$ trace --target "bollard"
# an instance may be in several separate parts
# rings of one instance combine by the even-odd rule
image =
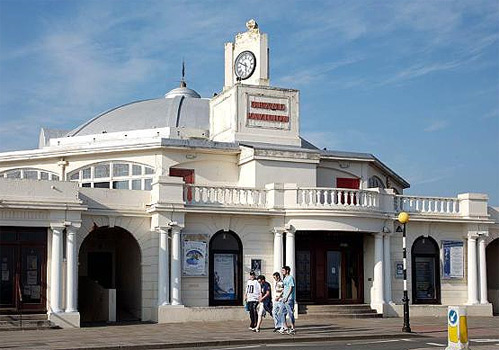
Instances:
[[[468,339],[467,320],[466,308],[462,307],[450,306],[448,308],[448,345],[445,350],[458,350],[469,349],[468,343]]]

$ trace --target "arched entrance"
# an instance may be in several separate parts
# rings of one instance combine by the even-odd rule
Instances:
[[[412,296],[413,304],[440,304],[440,265],[438,245],[433,238],[421,236],[413,243],[411,252],[412,272]]]
[[[486,250],[486,254],[487,276],[487,287],[488,291],[487,296],[488,301],[493,304],[493,311],[494,315],[499,314],[499,275],[498,271],[499,261],[499,238],[497,238],[487,245]]]
[[[211,238],[209,251],[210,255],[209,288],[209,300],[210,306],[228,305],[233,306],[237,306],[242,304],[242,244],[237,234],[231,231],[219,231]]]
[[[87,322],[137,321],[141,319],[141,254],[139,245],[133,236],[123,228],[115,227],[99,227],[90,232],[81,245],[79,256],[79,285],[78,300],[81,322]]]

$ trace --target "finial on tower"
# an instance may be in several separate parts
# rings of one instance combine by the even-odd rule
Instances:
[[[248,29],[248,31],[257,33],[259,32],[259,28],[257,23],[254,19],[250,19],[250,20],[246,22],[246,26]]]
[[[180,87],[186,87],[185,76],[185,62],[186,61],[182,60],[182,71],[181,75]]]

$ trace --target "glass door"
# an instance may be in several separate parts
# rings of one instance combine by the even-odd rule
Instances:
[[[434,257],[415,257],[415,296],[418,301],[432,301],[436,300],[436,289]]]
[[[18,301],[16,286],[17,288],[17,280],[16,271],[18,270],[16,265],[18,261],[17,256],[17,246],[0,245],[1,266],[0,291],[0,308],[11,309],[17,309],[17,299]]]
[[[342,263],[342,255],[340,251],[327,251],[327,288],[327,298],[329,299],[338,300],[342,298],[341,287],[342,289],[342,271],[341,267]]]
[[[21,292],[23,305],[23,309],[44,309],[44,305],[45,301],[43,299],[45,283],[45,277],[43,273],[45,270],[44,247],[38,246],[21,246],[21,259],[20,263],[21,267],[20,272],[20,283],[19,288]]]

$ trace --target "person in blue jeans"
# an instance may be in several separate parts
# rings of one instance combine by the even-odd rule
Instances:
[[[290,275],[290,266],[283,266],[281,271],[284,277],[283,282],[284,287],[282,299],[284,309],[282,313],[281,322],[282,326],[278,333],[285,334],[285,333],[295,335],[295,320],[294,315],[295,293],[295,282],[293,276]],[[286,321],[286,316],[288,316],[291,322],[291,326],[289,328]]]
[[[275,282],[274,287],[275,294],[273,302],[273,311],[272,313],[274,321],[274,333],[280,330],[282,326],[282,313],[284,306],[282,300],[284,286],[279,272],[274,272],[273,277]]]

